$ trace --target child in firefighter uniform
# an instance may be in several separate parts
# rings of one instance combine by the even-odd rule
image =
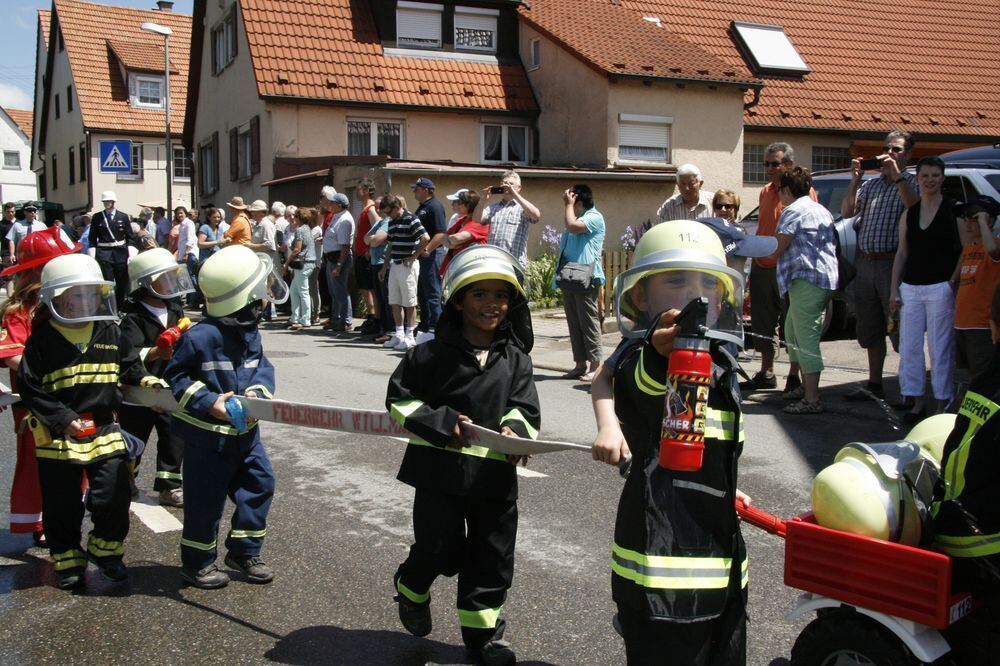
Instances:
[[[172,348],[161,349],[157,344],[157,338],[168,328],[175,327],[184,316],[183,307],[180,298],[194,291],[193,283],[185,265],[179,264],[167,249],[155,248],[139,254],[128,263],[130,299],[123,305],[122,332],[139,354],[148,372],[156,377],[162,377],[172,354]],[[159,504],[171,506],[183,507],[183,492],[181,486],[181,466],[183,455],[183,442],[170,434],[170,414],[125,402],[119,412],[121,427],[146,443],[155,427],[157,438],[156,470],[153,489],[158,492]],[[137,474],[140,460],[136,459],[133,475]]]
[[[17,262],[2,271],[1,276],[16,275],[13,293],[0,307],[0,359],[10,368],[11,392],[18,392],[16,373],[31,331],[31,324],[39,304],[38,300],[42,268],[53,258],[79,251],[81,246],[67,243],[57,226],[27,235],[17,247]],[[11,491],[10,514],[10,529],[12,533],[31,533],[37,546],[45,546],[42,518],[42,501],[34,439],[25,421],[28,414],[24,406],[14,405],[12,411],[17,443],[17,456]]]
[[[227,495],[234,501],[235,509],[226,541],[225,565],[241,572],[250,583],[270,583],[274,574],[260,557],[275,482],[271,465],[260,438],[257,422],[242,420],[240,404],[233,396],[272,399],[275,388],[274,368],[263,353],[258,323],[263,313],[264,298],[280,303],[287,299],[287,291],[276,294],[285,284],[274,276],[270,259],[243,246],[231,246],[214,253],[200,268],[198,285],[205,300],[207,317],[182,336],[163,374],[181,408],[172,414],[171,433],[184,442],[184,523],[181,542],[181,577],[186,583],[209,590],[227,585],[230,577],[216,566],[217,535]]]
[[[671,221],[658,225],[643,235],[635,250],[632,267],[618,278],[615,291],[616,316],[626,338],[601,369],[592,393],[598,428],[594,458],[615,465],[632,453],[631,466],[618,507],[611,564],[613,598],[619,610],[614,625],[624,639],[629,665],[737,666],[745,663],[747,558],[733,502],[737,496],[748,499],[736,489],[737,463],[743,444],[743,428],[735,360],[721,347],[724,342],[743,343],[737,316],[743,295],[743,275],[728,267],[722,245],[711,228],[695,221]],[[712,372],[704,424],[704,449],[701,467],[696,471],[676,471],[660,466],[658,453],[668,385],[667,368],[678,326],[673,324],[680,310],[697,298],[708,298],[707,330],[703,333],[711,342]]]
[[[539,404],[532,377],[531,351],[533,336],[520,265],[501,249],[483,245],[465,250],[452,261],[444,277],[443,294],[446,309],[437,327],[437,338],[410,349],[388,383],[386,406],[394,418],[412,433],[397,478],[416,489],[413,508],[414,542],[394,578],[401,622],[410,633],[421,637],[431,632],[430,587],[438,575],[458,576],[457,608],[463,640],[473,659],[479,664],[514,664],[515,654],[503,637],[506,624],[499,614],[512,581],[517,520],[517,458],[465,443],[460,424],[466,420],[506,435],[535,438],[540,424]]]
[[[123,543],[129,528],[129,472],[124,438],[114,416],[122,400],[118,383],[151,386],[163,383],[147,375],[137,355],[116,324],[114,283],[104,280],[98,263],[84,254],[69,254],[50,260],[42,270],[39,299],[46,307],[36,315],[17,375],[23,404],[32,413],[26,421],[34,436],[43,503],[45,533],[62,589],[81,586],[88,557],[108,578],[117,582],[127,579]],[[79,547],[84,509],[80,486],[85,473],[90,486],[89,505],[94,526],[88,537],[86,553]]]
[[[953,557],[953,578],[956,591],[974,591],[983,603],[980,608],[951,627],[946,633],[956,664],[994,665],[1000,653],[1000,502],[1000,477],[997,472],[1000,461],[1000,284],[992,294],[990,325],[994,347],[991,362],[976,375],[962,399],[954,427],[945,444],[942,473],[932,508],[935,532],[933,546]]]

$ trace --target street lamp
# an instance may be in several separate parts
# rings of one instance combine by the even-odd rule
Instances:
[[[164,39],[165,65],[165,81],[164,85],[165,93],[166,125],[165,139],[166,151],[166,189],[167,209],[173,209],[172,190],[172,157],[171,134],[170,82],[169,69],[169,38],[172,33],[171,28],[152,22],[145,22],[140,25],[141,30],[151,32],[162,35]]]

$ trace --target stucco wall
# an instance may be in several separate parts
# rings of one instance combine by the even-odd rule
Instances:
[[[155,137],[132,135],[114,135],[92,134],[90,138],[90,152],[92,204],[92,209],[99,210],[102,206],[100,199],[102,191],[110,190],[116,192],[118,208],[129,215],[137,215],[142,204],[166,205],[166,193],[165,147],[163,137]],[[137,143],[143,143],[143,177],[139,180],[123,177],[116,174],[105,174],[100,172],[99,142],[103,140],[130,140]],[[175,203],[190,206],[193,201],[191,182],[174,179],[172,183],[172,196]],[[67,213],[80,212],[67,206]],[[173,138],[174,146],[179,145],[179,139]]]
[[[48,86],[49,104],[45,142],[44,166],[46,182],[46,197],[48,201],[61,203],[67,212],[81,210],[87,205],[89,181],[81,182],[79,175],[79,143],[84,140],[84,128],[67,53],[55,47],[52,76]],[[74,169],[76,173],[76,184],[69,185],[69,156],[68,149],[74,145]],[[52,155],[56,157],[58,177],[58,188],[52,188]],[[72,94],[73,110],[67,112],[67,88],[69,84],[73,86]],[[57,94],[60,100],[60,117],[56,118],[54,99]],[[52,41],[57,43],[57,36],[53,32]],[[44,60],[39,66],[45,68]],[[35,113],[41,113],[40,107]]]
[[[541,111],[538,122],[539,146],[539,165],[569,165],[599,167],[607,167],[608,129],[605,120],[608,114],[608,84],[606,78],[522,22],[520,33],[520,53]],[[532,39],[540,39],[540,67],[530,70],[530,50]]]
[[[200,74],[199,92],[192,146],[197,173],[198,145],[210,139],[213,132],[219,132],[218,191],[207,196],[199,192],[199,205],[210,202],[222,203],[234,196],[240,196],[249,201],[255,200],[263,189],[260,184],[273,178],[273,154],[271,120],[258,94],[242,17],[238,11],[237,26],[237,53],[234,61],[217,75],[212,74],[211,31],[233,5],[233,0],[225,0],[223,8],[216,2],[207,2],[203,36],[202,63],[192,63],[190,69],[192,76]],[[231,128],[246,125],[255,114],[260,118],[260,172],[245,180],[231,181],[230,176],[230,159],[229,132]]]
[[[0,114],[0,153],[15,152],[19,155],[20,167],[16,169],[4,168],[0,161],[0,201],[20,200],[37,198],[37,189],[34,173],[30,170],[31,146],[26,137],[12,120],[5,114]]]

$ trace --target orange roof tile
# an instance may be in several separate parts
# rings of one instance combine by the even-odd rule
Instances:
[[[100,37],[108,34],[108,26],[113,26],[115,43],[132,43],[148,50],[152,59],[158,51],[160,59],[159,71],[163,71],[161,36],[139,30],[142,22],[154,22],[169,27],[173,32],[170,41],[171,66],[177,68],[177,74],[170,77],[170,89],[173,131],[179,133],[183,127],[183,115],[186,103],[191,24],[191,16],[172,12],[141,10],[73,0],[54,0],[54,18],[61,28],[85,127],[90,130],[98,129],[116,132],[162,133],[165,125],[165,112],[131,107],[128,101],[127,81],[123,81],[111,49],[101,45]]]
[[[106,43],[113,53],[127,70],[164,73],[164,50],[161,44],[127,42],[119,39],[114,40],[108,39]],[[171,76],[178,73],[177,64],[171,58],[170,65]]]
[[[15,122],[20,129],[30,140],[33,132],[33,112],[30,110],[22,110],[3,107],[3,111]]]
[[[51,15],[51,10],[41,9],[38,12],[39,25],[46,48],[48,43]]]
[[[667,36],[661,47],[673,49],[672,39],[684,39],[723,62],[741,80],[753,75],[728,32],[731,20],[781,25],[812,71],[801,79],[760,76],[764,84],[759,105],[750,108],[745,117],[747,126],[882,132],[900,128],[913,132],[938,135],[1000,137],[1000,60],[993,56],[1000,51],[1000,33],[995,22],[982,18],[996,15],[996,0],[959,0],[945,4],[923,0],[883,0],[875,4],[846,0],[803,0],[795,5],[777,0],[691,0],[681,3],[665,0],[532,0],[530,11],[522,7],[521,14],[529,23],[537,23],[564,44],[575,45],[574,34],[580,32],[578,20],[566,21],[552,16],[552,6],[579,8],[585,1],[602,5],[598,12],[628,15],[642,23],[644,16],[659,18]],[[587,31],[579,54],[604,68],[607,62],[632,63],[621,52],[638,30],[618,33],[623,24],[616,23],[616,30]],[[678,60],[676,66],[691,67],[687,60]]]
[[[504,112],[537,113],[538,107],[522,65],[493,64],[385,55],[368,4],[354,0],[239,0],[259,91],[262,96],[302,98],[338,102],[416,106],[434,106],[453,109]],[[416,81],[430,91],[425,94],[412,85]],[[466,96],[463,89],[473,86],[475,94]],[[308,35],[322,35],[311,44]]]
[[[670,26],[657,25],[632,11],[623,10],[619,3],[613,4],[605,0],[533,0],[529,5],[521,5],[520,15],[527,24],[598,69],[612,75],[691,80],[745,84],[760,83],[746,69],[736,70],[721,58],[698,45],[697,41],[681,35]],[[595,30],[581,30],[580,25],[601,26]]]

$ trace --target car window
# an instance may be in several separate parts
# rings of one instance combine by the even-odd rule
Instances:
[[[826,178],[813,180],[813,186],[817,193],[819,202],[830,211],[836,221],[841,219],[841,202],[850,182],[848,178]]]
[[[977,191],[968,178],[961,176],[946,176],[942,188],[942,195],[949,198],[960,201],[967,201],[969,198],[977,195]]]
[[[994,173],[990,174],[983,174],[988,183],[998,192],[1000,192],[1000,173]],[[993,193],[987,193],[994,197],[996,195]]]

